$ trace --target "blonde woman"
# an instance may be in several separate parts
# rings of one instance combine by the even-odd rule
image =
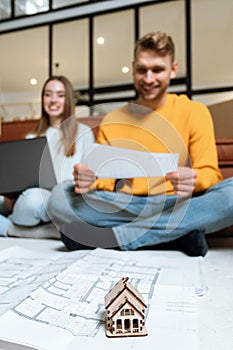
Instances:
[[[88,150],[90,144],[94,142],[94,137],[91,129],[87,126],[78,122],[74,115],[75,113],[75,101],[73,88],[69,80],[63,76],[53,76],[46,80],[42,89],[41,104],[41,117],[36,128],[26,138],[47,136],[48,144],[52,158],[56,177],[58,183],[65,182],[71,182],[73,178],[72,174],[74,164],[81,161],[83,156]],[[9,235],[17,237],[19,229],[24,228],[31,227],[50,222],[50,219],[47,213],[47,205],[50,195],[50,191],[39,188],[32,188],[24,190],[13,205],[11,209],[6,198],[2,204],[2,213],[10,214],[6,217],[0,217],[0,234],[3,236]],[[3,212],[4,208],[4,203],[8,204],[8,211]]]

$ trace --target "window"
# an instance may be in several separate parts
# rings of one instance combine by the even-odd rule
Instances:
[[[99,87],[109,85],[115,85],[127,83],[132,83],[131,68],[134,43],[134,36],[133,13],[132,9],[125,11],[121,11],[114,13],[97,16],[94,19],[94,41],[93,45],[94,49],[94,86]],[[125,69],[125,74],[123,67],[128,67],[129,70]]]
[[[117,319],[116,324],[116,329],[118,330],[122,329],[122,320],[121,319]]]
[[[10,1],[1,1],[0,4],[0,20],[3,20],[11,17],[11,5]]]
[[[133,319],[133,332],[138,332],[139,330],[139,324],[138,319]]]
[[[30,15],[42,12],[48,11],[49,7],[49,0],[15,0],[15,16]]]
[[[88,0],[53,0],[53,6],[52,6],[54,9],[70,5],[79,4],[84,3],[90,1]]]
[[[134,315],[134,310],[132,309],[123,309],[120,314],[121,316],[130,315]]]
[[[140,10],[140,36],[141,36],[151,31],[160,31],[165,32],[171,35],[175,43],[176,48],[175,59],[179,62],[179,66],[178,77],[185,76],[186,72],[186,61],[185,38],[185,16],[183,15],[185,12],[184,5],[184,1],[173,1],[142,7]]]
[[[129,331],[130,329],[130,319],[125,319],[124,322],[124,327],[125,331]]]
[[[77,21],[73,21],[56,25],[54,25],[53,30],[53,55],[52,70],[53,74],[64,75],[71,81],[75,89],[76,90],[87,89],[88,85],[89,78],[88,65],[89,60],[88,39],[88,20],[86,19]]]
[[[192,2],[193,24],[192,28],[193,36],[193,82],[196,89],[216,86],[232,85],[233,69],[232,61],[233,49],[232,41],[233,33],[232,17],[233,11],[233,4],[232,0],[222,0],[220,6],[212,6],[213,2],[210,0],[196,0]],[[206,12],[208,8],[212,10],[208,12],[208,19],[207,21]]]
[[[21,119],[38,117],[40,113],[40,99],[41,89],[44,82],[47,79],[49,70],[48,53],[48,27],[38,27],[40,28],[29,29],[13,33],[4,34],[0,36],[1,58],[0,72],[1,80],[1,98],[2,108],[1,113],[4,120]],[[31,79],[36,79],[37,83],[35,86],[30,84]]]

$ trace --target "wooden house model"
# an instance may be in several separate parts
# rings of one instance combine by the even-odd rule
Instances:
[[[143,297],[139,291],[130,283],[128,277],[124,277],[118,281],[114,287],[106,294],[105,299],[105,307],[107,311],[106,318],[106,335],[109,337],[119,337],[140,336],[144,336],[148,334],[145,327],[145,311],[146,305]]]

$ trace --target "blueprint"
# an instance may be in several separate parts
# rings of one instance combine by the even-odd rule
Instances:
[[[202,288],[201,272],[200,267],[202,261],[198,258],[187,258],[180,254],[178,257],[166,256],[152,252],[123,252],[111,250],[98,249],[77,255],[77,252],[54,256],[47,259],[39,255],[33,258],[23,252],[24,259],[20,259],[20,248],[13,258],[12,251],[6,250],[0,261],[0,282],[3,296],[8,294],[7,304],[2,298],[0,322],[0,339],[10,342],[29,346],[34,349],[49,350],[69,350],[77,348],[84,350],[95,347],[104,347],[110,350],[122,345],[126,349],[133,350],[140,349],[142,340],[138,338],[129,339],[125,338],[110,340],[105,335],[105,316],[104,297],[111,288],[123,277],[129,277],[131,282],[142,294],[147,304],[146,315],[147,328],[149,335],[143,338],[143,344],[147,344],[148,349],[152,349],[153,339],[157,334],[157,340],[168,342],[168,350],[171,345],[169,339],[163,340],[166,333],[173,334],[177,342],[177,349],[181,350],[184,343],[182,339],[187,337],[192,339],[190,349],[197,350],[196,331],[196,294],[201,292]],[[7,305],[6,313],[3,305]]]
[[[33,252],[26,249],[17,247],[13,247],[1,251],[0,260],[0,315],[5,312],[31,293],[31,291],[35,289],[60,271],[64,269],[80,257],[83,252],[76,252],[72,255],[63,255],[53,254],[50,258],[46,254]]]

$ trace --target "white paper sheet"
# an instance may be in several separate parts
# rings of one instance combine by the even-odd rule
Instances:
[[[99,178],[131,178],[157,176],[164,176],[169,172],[177,171],[178,157],[178,153],[155,153],[145,152],[109,146],[98,144],[94,144],[90,149],[83,161]]]

